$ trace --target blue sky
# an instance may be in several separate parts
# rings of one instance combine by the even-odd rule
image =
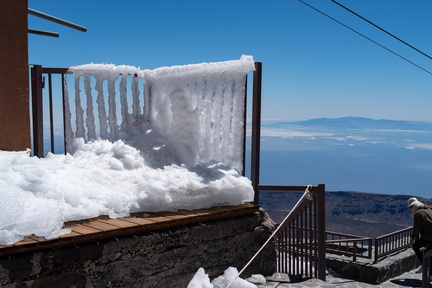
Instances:
[[[263,102],[262,115],[263,119],[301,120],[320,117],[360,116],[373,118],[432,121],[432,75],[425,72],[322,15],[296,0],[272,1],[168,1],[164,0],[148,1],[77,0],[73,1],[29,0],[29,7],[87,27],[88,31],[84,33],[29,15],[29,28],[60,32],[60,39],[29,34],[29,63],[51,67],[65,67],[90,63],[101,63],[126,64],[148,69],[166,66],[239,59],[242,54],[253,55],[256,61],[263,62]],[[338,0],[344,5],[429,55],[432,55],[432,1],[406,0],[379,1],[375,0]],[[309,4],[428,70],[432,72],[432,60],[418,53],[339,7],[330,0],[304,0]]]

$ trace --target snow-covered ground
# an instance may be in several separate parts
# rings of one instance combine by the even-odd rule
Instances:
[[[266,280],[263,275],[257,274],[253,274],[250,278],[244,279],[238,277],[238,269],[234,267],[230,267],[225,270],[224,274],[219,276],[211,281],[203,268],[198,269],[195,275],[189,284],[187,288],[225,288],[229,286],[231,288],[251,288],[258,287],[254,284],[265,284]]]
[[[0,151],[0,194],[3,198],[0,202],[0,244],[11,244],[33,234],[40,237],[51,238],[70,232],[62,227],[64,222],[106,215],[113,217],[125,216],[132,212],[173,211],[180,209],[197,209],[220,205],[236,205],[253,200],[253,191],[249,179],[243,177],[234,169],[220,163],[198,165],[193,167],[179,166],[174,164],[160,168],[152,168],[145,165],[145,160],[136,149],[119,140],[113,143],[105,139],[86,143],[80,138],[75,140],[76,152],[72,155],[58,155],[50,154],[45,158],[30,157],[26,151],[12,152]]]

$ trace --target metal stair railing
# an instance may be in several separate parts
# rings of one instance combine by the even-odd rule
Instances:
[[[325,281],[325,263],[326,259],[325,234],[325,184],[320,184],[309,189],[312,197],[311,201],[303,201],[292,210],[287,218],[281,223],[276,235],[277,243],[277,272],[284,273],[298,277],[312,277]],[[280,191],[304,191],[308,186],[277,186],[259,185],[257,190]]]

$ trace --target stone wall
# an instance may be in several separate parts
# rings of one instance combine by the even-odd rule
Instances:
[[[343,256],[327,255],[326,264],[327,268],[331,268],[340,274],[349,278],[373,284],[378,284],[401,275],[406,272],[410,271],[421,265],[412,249],[407,249],[407,250],[391,255],[376,263],[360,260],[356,262],[350,260]]]
[[[242,269],[276,228],[264,210],[255,213],[244,216],[180,227],[167,231],[148,233],[115,239],[108,239],[102,242],[54,249],[21,254],[0,258],[0,287],[139,287],[186,287],[199,267],[203,267],[212,279],[222,274],[230,266]],[[270,275],[276,271],[276,257],[275,242],[272,240],[242,276],[243,278],[255,273]]]

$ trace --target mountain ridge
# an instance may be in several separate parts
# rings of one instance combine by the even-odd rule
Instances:
[[[377,129],[385,129],[408,130],[423,130],[432,131],[432,123],[419,121],[398,120],[382,119],[375,119],[363,117],[353,116],[346,116],[348,117],[330,118],[315,118],[306,120],[298,121],[292,121],[276,122],[269,125],[275,126],[298,125],[312,127],[332,127],[337,128],[360,129],[370,128]]]
[[[376,237],[412,226],[412,218],[409,210],[407,207],[407,200],[412,197],[416,197],[420,201],[427,205],[432,205],[432,199],[428,199],[411,195],[395,195],[348,191],[326,191],[325,195],[326,205],[326,231],[331,231],[341,233],[350,234],[368,237]],[[260,206],[264,208],[270,216],[276,223],[280,223],[289,212],[298,200],[302,196],[303,192],[265,191],[260,191]]]

